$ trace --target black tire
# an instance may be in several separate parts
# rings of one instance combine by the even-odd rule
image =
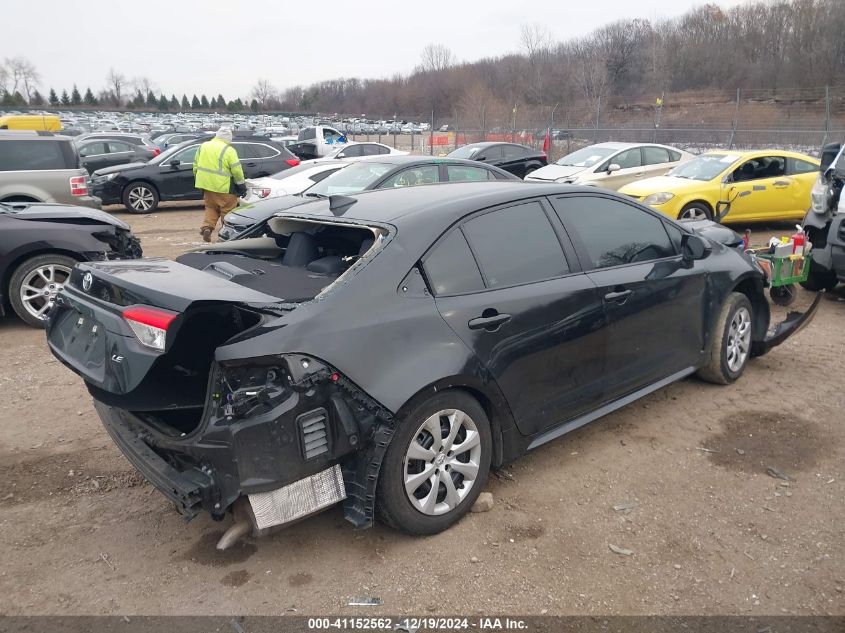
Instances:
[[[38,277],[37,271],[52,266],[56,267],[56,274],[63,273],[56,279],[60,282],[59,287],[64,283],[65,273],[74,267],[77,261],[65,255],[53,254],[45,254],[33,257],[22,262],[15,270],[10,279],[8,290],[9,301],[16,314],[26,323],[31,326],[41,328],[45,326],[44,320],[33,314],[31,310],[42,307],[47,303],[51,303],[51,299],[47,297],[42,297],[34,293],[26,293],[34,298],[26,303],[21,295],[24,283],[34,276]],[[40,287],[39,282],[43,282],[45,288],[50,285],[47,281],[39,278],[34,284],[27,284],[31,286]]]
[[[794,284],[789,284],[791,285],[772,287],[769,290],[769,294],[772,302],[779,306],[788,306],[793,304],[797,296],[797,290]]]
[[[152,213],[157,207],[160,200],[158,192],[154,186],[144,181],[137,181],[131,183],[125,187],[122,196],[122,201],[127,210],[131,213],[138,214],[143,214]]]
[[[691,219],[695,219],[692,214],[699,215],[703,213],[705,217],[703,218],[698,217],[697,219],[702,219],[713,220],[713,213],[709,206],[705,203],[700,201],[695,201],[689,203],[682,208],[678,215],[678,220]]]
[[[751,356],[751,345],[753,326],[753,312],[751,304],[746,296],[737,292],[732,292],[725,299],[717,321],[714,325],[712,336],[707,351],[707,363],[697,371],[697,375],[705,381],[720,384],[730,384],[741,376]],[[732,335],[732,325],[737,314],[744,309],[746,313],[749,328],[745,353],[740,363],[732,365],[730,361],[730,352],[734,342]]]
[[[838,280],[836,273],[829,271],[823,271],[813,267],[811,261],[809,274],[807,280],[799,283],[802,287],[810,291],[816,292],[824,290],[827,291],[831,290],[837,286]]]
[[[477,401],[467,394],[459,391],[445,391],[426,399],[413,407],[405,417],[398,421],[397,427],[382,464],[377,490],[376,509],[382,521],[398,530],[414,535],[428,535],[441,532],[457,522],[469,511],[486,483],[492,454],[492,436],[488,419],[483,409]],[[438,490],[434,497],[438,506],[445,501],[447,508],[446,487],[441,477],[450,477],[458,495],[463,489],[464,476],[455,470],[450,470],[449,462],[427,463],[422,460],[410,460],[407,467],[405,458],[412,441],[419,442],[427,432],[420,427],[430,418],[445,410],[455,410],[465,413],[477,431],[480,447],[477,473],[468,492],[454,507],[440,514],[428,514],[413,505],[405,486],[406,469],[418,467],[421,472],[428,468],[433,468],[432,475],[437,474]],[[438,458],[458,460],[458,454],[452,455],[451,451],[429,451]],[[429,493],[433,488],[428,477],[424,479],[414,494],[419,493],[427,484]],[[445,423],[448,430],[449,417],[444,416],[438,421],[441,427]],[[419,499],[422,506],[428,494]],[[456,441],[462,436],[459,431]],[[430,434],[423,441],[431,438]]]

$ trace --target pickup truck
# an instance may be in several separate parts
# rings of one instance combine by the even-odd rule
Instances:
[[[296,142],[287,147],[302,160],[307,160],[324,157],[336,148],[338,144],[342,144],[347,142],[346,136],[335,128],[321,125],[317,125],[303,128],[299,133]]]

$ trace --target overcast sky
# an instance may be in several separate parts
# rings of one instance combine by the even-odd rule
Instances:
[[[0,43],[0,57],[28,57],[40,71],[42,93],[53,87],[59,92],[76,82],[82,92],[88,85],[96,92],[103,88],[110,66],[129,77],[148,76],[159,91],[169,94],[222,94],[228,99],[247,96],[258,78],[267,78],[278,88],[340,77],[375,78],[410,72],[419,61],[422,49],[430,42],[447,45],[461,62],[520,50],[520,24],[537,22],[546,25],[557,41],[585,34],[610,21],[626,18],[662,19],[676,16],[704,2],[691,0],[562,0],[522,2],[511,0],[427,0],[423,2],[327,0],[301,3],[267,0],[252,0],[248,3],[188,0],[88,0],[74,4],[64,0],[40,0],[36,11],[46,19],[34,21],[32,2],[9,2],[4,11],[9,24]],[[722,7],[737,4],[742,0],[721,0]]]

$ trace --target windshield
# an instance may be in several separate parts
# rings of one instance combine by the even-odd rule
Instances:
[[[369,189],[386,173],[393,168],[393,165],[363,161],[349,166],[327,177],[306,191],[305,196],[320,197],[338,194],[356,193]]]
[[[709,181],[716,177],[740,158],[739,154],[708,154],[697,157],[676,167],[667,173],[668,176],[702,181]]]
[[[478,154],[482,147],[469,145],[457,149],[447,155],[450,157],[453,158],[469,159]]]
[[[591,167],[618,151],[616,148],[590,146],[576,151],[563,157],[556,162],[557,165],[566,166]]]
[[[309,172],[313,170],[315,173],[319,173],[329,167],[318,166],[316,167],[312,164],[305,164],[290,168],[284,170],[270,175],[269,178],[276,180],[282,180],[289,177]]]
[[[9,205],[7,203],[1,202],[0,203],[0,213],[9,213],[13,212],[13,208]]]

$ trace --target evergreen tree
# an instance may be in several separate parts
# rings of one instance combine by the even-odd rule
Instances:
[[[14,95],[6,90],[3,95],[2,100],[0,100],[0,105],[5,106],[15,106],[14,99]]]
[[[64,90],[63,88],[60,100],[61,105],[66,106],[70,106],[70,98],[65,88]]]
[[[78,106],[82,104],[82,97],[76,85],[77,84],[73,84],[71,95],[71,106]]]
[[[217,109],[217,102],[216,98],[212,97],[211,101],[209,103],[209,108],[213,109],[213,110]]]
[[[218,94],[217,99],[217,106],[220,110],[224,110],[225,109],[227,105],[227,101],[225,99],[222,94]]]
[[[174,111],[178,111],[180,107],[179,101],[177,99],[175,95],[171,95],[170,104],[169,103],[169,108]]]
[[[150,89],[146,97],[146,103],[145,105],[149,108],[156,108],[159,101]]]
[[[16,91],[14,94],[14,101],[16,106],[27,106],[28,104],[26,100],[20,92]]]
[[[194,93],[191,103],[191,108],[195,110],[199,109],[201,106],[200,102],[196,95]]]
[[[90,87],[88,87],[85,94],[83,98],[83,104],[90,106],[94,106],[98,105],[98,100],[94,95]]]
[[[255,113],[259,112],[260,106],[257,100],[253,99],[250,104],[250,110]]]
[[[181,108],[184,112],[185,111],[189,110],[191,106],[185,94],[183,94],[181,102]]]
[[[143,107],[145,103],[145,99],[143,94],[140,89],[138,89],[130,105],[135,108],[139,108]]]
[[[209,109],[210,105],[208,100],[206,96],[203,94],[200,99],[201,108],[206,110]]]
[[[36,91],[35,89],[30,100],[30,105],[37,106],[43,106],[45,103],[44,98],[37,89]]]
[[[158,110],[163,111],[167,111],[169,108],[169,102],[165,95],[161,94],[158,100],[157,104]]]
[[[50,90],[48,100],[51,106],[57,106],[59,103],[59,99],[54,89],[50,87]]]

